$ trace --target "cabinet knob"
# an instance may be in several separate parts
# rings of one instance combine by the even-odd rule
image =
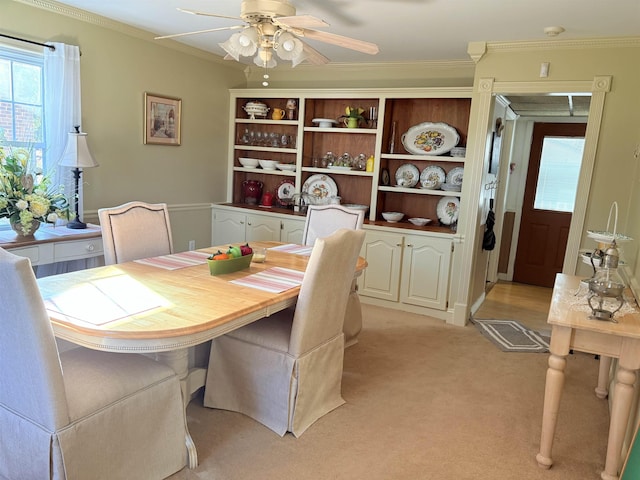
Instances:
[[[415,245],[412,244],[407,244],[407,247],[411,248]]]
[[[92,244],[88,244],[90,245],[87,245],[86,250],[90,252],[93,252],[95,248],[96,247]]]
[[[247,225],[251,226],[251,222],[247,222]]]
[[[402,247],[402,245],[403,244],[399,243],[395,245],[398,247]]]

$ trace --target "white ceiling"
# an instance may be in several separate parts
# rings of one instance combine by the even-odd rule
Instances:
[[[513,1],[495,0],[290,0],[300,14],[308,14],[324,20],[331,26],[323,29],[329,32],[377,43],[381,52],[373,56],[330,45],[308,40],[309,44],[336,63],[354,63],[443,60],[469,60],[466,47],[470,41],[508,42],[526,40],[555,40],[544,35],[544,27],[561,25],[567,31],[555,38],[564,39],[599,37],[640,36],[640,0],[517,0]],[[242,24],[235,20],[190,15],[176,10],[180,8],[237,17],[240,13],[240,0],[64,0],[59,2],[113,19],[161,35],[172,34]],[[182,37],[176,40],[223,57],[225,52],[217,45],[230,37],[232,30]]]

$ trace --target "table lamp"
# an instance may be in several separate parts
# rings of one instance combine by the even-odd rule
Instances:
[[[98,166],[98,164],[94,159],[88,147],[86,139],[87,134],[80,131],[80,126],[74,126],[75,131],[69,133],[68,141],[66,147],[59,165],[73,168],[75,183],[75,218],[67,223],[67,228],[76,229],[85,229],[87,224],[81,221],[79,213],[79,181],[81,173],[81,168],[89,168]]]

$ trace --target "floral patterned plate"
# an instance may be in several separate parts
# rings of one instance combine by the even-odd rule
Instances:
[[[317,174],[309,177],[304,183],[302,187],[302,192],[313,195],[318,199],[318,204],[326,204],[332,196],[338,196],[338,191],[337,186],[334,180],[329,176],[321,174]]]
[[[450,225],[458,221],[458,215],[460,206],[459,199],[455,197],[443,197],[438,203],[437,208],[437,212],[438,218],[441,224],[446,225]]]
[[[415,165],[411,164],[402,164],[397,170],[395,176],[397,186],[402,187],[411,188],[415,186],[418,182],[420,177],[420,171]]]

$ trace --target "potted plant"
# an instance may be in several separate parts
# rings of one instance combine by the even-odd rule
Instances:
[[[365,119],[363,115],[364,109],[360,107],[347,106],[345,109],[345,114],[339,117],[348,128],[358,128],[360,121],[364,121]]]
[[[13,229],[21,236],[30,236],[36,231],[41,222],[56,223],[59,218],[68,219],[70,215],[68,201],[63,192],[63,185],[55,188],[50,185],[50,178],[37,169],[30,169],[30,152],[24,148],[14,149],[10,147],[4,149],[0,148],[0,218],[8,218]]]

